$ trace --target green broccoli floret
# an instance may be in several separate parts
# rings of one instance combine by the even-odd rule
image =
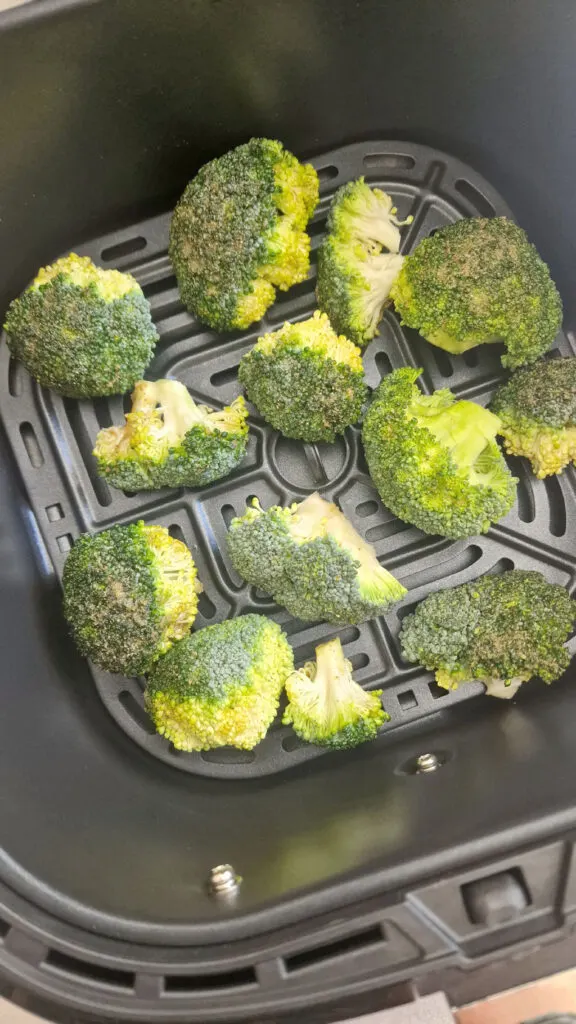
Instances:
[[[217,330],[243,329],[262,317],[275,298],[275,287],[284,290],[306,279],[309,268],[310,239],[304,230],[318,202],[318,176],[311,165],[303,165],[278,142],[265,139],[254,139],[203,166],[187,187],[173,215],[170,232],[170,253],[183,301],[189,310]]]
[[[125,526],[117,526],[94,536],[84,534],[76,541],[66,561],[63,574],[64,612],[81,653],[107,671],[138,676],[148,671],[155,660],[188,632],[197,614],[198,594],[201,589],[192,555],[184,543],[171,537],[166,528],[138,523]]]
[[[105,428],[99,432],[94,450],[99,472],[112,486],[131,491],[176,487],[200,487],[226,476],[239,465],[245,454],[248,440],[247,409],[243,398],[239,397],[229,406],[216,412],[205,406],[196,404],[183,383],[167,379],[155,382],[138,381],[132,396],[132,410],[126,416],[126,426]]]
[[[363,441],[370,474],[384,503],[401,519],[428,533],[454,538],[468,537],[487,531],[490,525],[508,513],[514,504],[517,481],[511,474],[495,439],[501,424],[494,414],[473,402],[457,400],[447,388],[428,396],[422,395],[415,382],[422,371],[406,367],[393,372],[382,380],[364,420]]]
[[[435,671],[438,684],[447,689],[454,689],[462,682],[479,681],[485,684],[487,694],[507,698],[514,696],[521,683],[537,676],[548,683],[558,679],[569,665],[570,655],[565,646],[576,619],[576,604],[563,586],[548,583],[540,572],[511,570],[498,575],[488,575],[464,585],[431,594],[404,621],[400,637],[404,657]]]
[[[391,197],[381,190],[371,188],[361,178],[343,185],[335,194],[328,219],[328,233],[318,252],[317,300],[320,308],[327,313],[335,329],[363,348],[376,334],[392,285],[403,265],[403,257],[399,255],[400,241],[400,226],[411,222],[412,218],[398,221]]]
[[[348,749],[375,738],[379,729],[390,717],[384,710],[381,703],[382,690],[366,691],[353,679],[351,662],[346,660],[339,637],[316,647],[316,662],[306,662],[303,668],[291,674],[286,681],[286,690],[289,702],[284,712],[283,724],[292,724],[295,732],[302,739],[318,745],[335,749]]]
[[[158,335],[152,322],[149,305],[135,279],[128,274],[96,267],[89,258],[71,254],[40,270],[31,286],[10,304],[4,325],[10,350],[40,384],[66,396],[80,398],[125,393],[141,377],[152,358]]]
[[[285,636],[277,624],[263,616],[248,614],[201,630],[176,644],[154,667],[149,676],[145,696],[147,709],[159,733],[166,737],[178,750],[195,751],[230,745],[242,749],[251,750],[262,740],[276,715],[280,695],[288,676],[293,669],[293,652]]]
[[[317,311],[310,319],[292,324],[287,322],[279,331],[262,336],[253,349],[241,359],[238,378],[245,387],[249,398],[268,422],[286,436],[310,442],[331,442],[350,425],[358,421],[368,394],[360,350],[344,337],[335,334],[326,315]]]
[[[373,548],[363,540],[336,506],[313,494],[300,503],[295,503],[289,508],[274,507],[265,512],[256,500],[244,516],[232,520],[228,537],[229,552],[233,566],[246,581],[270,594],[293,615],[302,620],[323,620],[336,624],[354,624],[382,614],[406,593],[405,588],[379,564]]]
[[[520,227],[504,217],[490,219],[472,218],[459,220],[422,241],[406,259],[390,293],[403,323],[418,330],[429,342],[456,355],[480,344],[502,341],[507,346],[501,364],[511,368],[534,362],[552,345],[562,321],[562,302],[548,269]]]
[[[501,422],[500,433],[504,439],[504,447],[510,454],[527,457],[531,462],[534,474],[539,478],[560,473],[571,462],[576,462],[576,357],[567,357],[542,361],[529,368],[518,370],[495,394],[490,406]]]

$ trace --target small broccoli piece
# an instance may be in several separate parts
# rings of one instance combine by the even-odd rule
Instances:
[[[457,400],[447,388],[428,396],[421,394],[416,384],[421,370],[406,367],[393,372],[382,380],[364,420],[363,441],[370,474],[384,503],[401,519],[428,533],[454,538],[466,537],[487,531],[490,525],[508,513],[514,504],[517,481],[511,474],[495,439],[500,429],[500,421],[494,414],[473,402]]]
[[[373,548],[363,540],[336,506],[313,494],[300,503],[295,503],[289,508],[274,507],[265,512],[256,500],[244,516],[232,520],[228,537],[229,552],[233,566],[246,581],[270,594],[294,616],[302,620],[323,620],[337,624],[354,624],[382,614],[406,593],[405,588],[379,564]]]
[[[548,269],[520,227],[504,217],[490,219],[472,218],[459,220],[422,241],[406,259],[390,293],[403,323],[418,330],[429,342],[456,355],[480,344],[503,341],[506,347],[501,364],[511,368],[534,362],[552,345],[562,321],[562,302]]]
[[[94,536],[84,534],[76,541],[66,561],[63,574],[64,614],[71,627],[77,645],[82,654],[107,671],[137,676],[148,671],[155,660],[188,632],[197,614],[198,593],[201,589],[192,555],[184,543],[171,537],[166,528],[138,523],[125,526],[117,526]]]
[[[478,681],[484,683],[488,694],[500,697],[512,697],[522,683],[536,676],[549,683],[560,677],[570,663],[570,656],[564,645],[568,639],[576,619],[576,604],[563,586],[548,583],[539,571],[510,570],[498,575],[488,575],[467,584],[431,594],[404,621],[400,637],[404,657],[435,671],[438,684],[447,689],[455,689],[461,682]]]
[[[145,370],[151,360],[158,337],[152,321],[149,306],[139,285],[131,275],[114,270],[104,270],[94,265],[89,258],[72,254],[40,270],[31,286],[10,305],[4,326],[10,351],[39,383],[69,397],[85,398],[122,393],[131,388]]]
[[[376,335],[392,285],[403,265],[403,257],[399,255],[400,241],[400,226],[411,222],[411,216],[404,221],[398,221],[391,197],[379,189],[372,189],[361,178],[343,185],[335,194],[328,219],[328,233],[319,250],[318,258],[317,298],[320,309],[327,313],[335,330],[349,338],[362,348]]]
[[[349,426],[359,419],[368,394],[360,350],[343,336],[338,337],[332,328],[327,316],[316,311],[310,319],[293,324],[287,323],[279,331],[262,336],[251,351],[241,359],[238,379],[245,387],[249,398],[268,422],[286,436],[310,442],[320,441],[331,442]]]
[[[132,396],[132,410],[126,416],[126,426],[105,428],[99,432],[94,450],[99,473],[115,487],[131,491],[176,487],[200,487],[226,476],[239,465],[245,454],[248,440],[247,411],[244,399],[240,397],[221,411],[216,412],[205,406],[196,404],[184,385],[177,381],[167,379],[155,382],[138,381]]]
[[[306,662],[303,668],[292,673],[286,681],[286,690],[289,701],[283,716],[283,724],[292,724],[295,732],[300,738],[317,745],[337,749],[348,749],[375,738],[379,729],[390,717],[384,710],[381,703],[381,690],[367,692],[353,679],[351,662],[346,660],[339,637],[316,647],[316,662]]]
[[[497,390],[490,407],[501,421],[500,433],[504,439],[504,448],[511,454],[526,457],[531,461],[533,472],[539,478],[560,473],[571,462],[576,462],[576,357],[567,357],[542,361],[531,367],[516,371],[508,381]]]
[[[145,696],[146,706],[157,730],[179,750],[198,751],[229,745],[250,751],[262,740],[276,715],[280,694],[293,667],[293,654],[287,639],[277,624],[263,616],[248,614],[201,630],[176,644],[154,667],[149,676]]]
[[[265,139],[254,139],[203,166],[187,187],[173,215],[170,232],[170,254],[183,300],[188,309],[216,330],[243,329],[262,317],[275,298],[275,287],[284,290],[306,279],[309,268],[310,239],[304,230],[318,202],[318,176],[311,165],[303,165],[278,142]]]

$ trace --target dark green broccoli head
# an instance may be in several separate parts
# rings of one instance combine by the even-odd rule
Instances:
[[[576,357],[542,360],[531,367],[516,371],[507,383],[498,389],[490,406],[501,422],[500,434],[504,437],[504,446],[510,454],[523,456],[531,460],[533,471],[538,478],[560,473],[571,462],[576,462]]]
[[[171,537],[165,528],[138,523],[125,526],[116,526],[95,536],[83,535],[75,543],[67,559],[63,573],[64,612],[81,653],[107,671],[138,676],[148,671],[155,660],[188,632],[196,616],[200,586],[192,555],[184,543]]]
[[[250,614],[203,629],[178,643],[156,664],[149,676],[146,692],[146,706],[158,732],[170,740],[177,749],[189,751],[210,749],[228,745],[251,751],[263,737],[276,716],[280,694],[293,667],[293,654],[288,641],[278,625],[265,617]]]
[[[247,409],[243,398],[239,397],[229,406],[216,412],[205,406],[197,406],[184,385],[177,381],[167,379],[154,382],[138,381],[132,396],[132,410],[126,416],[126,426],[105,428],[99,432],[94,450],[99,472],[112,486],[132,491],[155,489],[166,487],[200,487],[226,476],[239,465],[245,454],[248,441]]]
[[[499,575],[488,575],[461,586],[431,594],[404,621],[400,639],[405,658],[435,672],[437,683],[448,689],[455,689],[461,682],[478,681],[485,683],[488,694],[500,697],[512,697],[521,683],[537,676],[549,683],[560,677],[571,660],[565,646],[576,619],[576,605],[563,586],[548,583],[538,571],[511,570]]]
[[[122,393],[131,388],[142,375],[151,360],[158,337],[150,315],[150,308],[136,280],[128,274],[96,267],[89,258],[71,254],[40,270],[31,286],[10,305],[4,325],[10,350],[40,384],[69,397],[93,397]]]
[[[308,274],[310,241],[305,229],[318,201],[318,176],[311,165],[303,165],[278,142],[265,139],[254,139],[203,166],[187,187],[173,215],[170,233],[170,255],[177,277],[181,295],[186,307],[203,321],[218,330],[243,329],[261,318],[275,298],[275,287],[284,290],[304,280]]]
[[[415,382],[422,371],[405,367],[388,375],[379,386],[364,421],[363,441],[370,474],[384,503],[401,519],[428,533],[454,538],[466,537],[487,531],[490,525],[508,513],[514,504],[517,480],[511,475],[495,439],[501,424],[494,414],[471,401],[457,401],[448,388],[428,396],[422,395]]]
[[[249,398],[268,422],[286,436],[312,442],[324,441],[331,442],[349,426],[360,418],[367,393],[360,350],[344,337],[335,334],[326,315],[316,312],[310,319],[296,323],[287,323],[280,330],[263,336],[240,363],[239,380],[245,387]]]
[[[561,326],[562,316],[561,300],[547,267],[521,228],[504,217],[490,219],[474,218],[462,219],[422,241],[405,261],[390,293],[403,323],[417,329],[429,342],[452,353],[461,353],[480,344],[503,341],[507,349],[501,360],[504,366],[513,368],[534,362],[551,346]]]

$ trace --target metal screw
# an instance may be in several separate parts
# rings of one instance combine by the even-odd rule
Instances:
[[[416,767],[417,773],[427,773],[436,771],[440,766],[441,764],[436,754],[429,752],[427,752],[420,755],[416,760]]]
[[[228,864],[222,864],[211,869],[209,881],[209,888],[212,894],[216,896],[225,896],[229,897],[237,894],[242,880],[236,873],[233,867]]]

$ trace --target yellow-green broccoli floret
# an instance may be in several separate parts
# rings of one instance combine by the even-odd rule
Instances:
[[[268,422],[286,436],[310,442],[331,441],[360,418],[367,393],[360,350],[346,338],[335,333],[326,315],[316,312],[310,319],[295,323],[287,323],[279,330],[261,337],[253,349],[241,359],[238,379],[245,387],[249,398]]]
[[[89,258],[71,254],[40,270],[31,286],[10,304],[4,325],[10,350],[39,383],[69,397],[93,397],[122,393],[131,388],[142,375],[151,360],[158,337],[151,318],[149,305],[138,283],[131,275],[114,270],[104,270],[94,265]]]
[[[318,201],[318,177],[312,165],[303,165],[278,142],[265,139],[254,139],[203,166],[187,187],[174,212],[170,232],[170,253],[183,302],[201,320],[217,330],[243,329],[262,317],[275,298],[275,287],[284,290],[306,279],[309,268],[310,241],[305,229]]]
[[[277,712],[280,694],[293,667],[293,652],[278,624],[262,616],[248,614],[201,630],[178,643],[155,665],[149,676],[145,696],[146,706],[157,730],[179,750],[196,751],[228,746],[251,750],[263,739]]]

